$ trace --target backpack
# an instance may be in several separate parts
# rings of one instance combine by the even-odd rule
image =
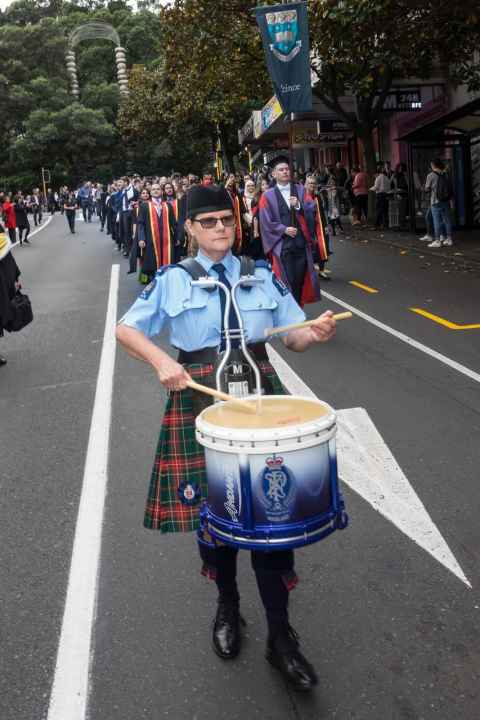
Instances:
[[[449,201],[452,196],[452,191],[451,184],[449,176],[445,173],[436,173],[437,177],[436,194],[437,200],[440,202]]]

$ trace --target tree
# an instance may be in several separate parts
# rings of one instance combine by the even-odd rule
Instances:
[[[468,81],[473,88],[479,81],[479,67],[473,64],[473,53],[479,43],[478,14],[474,0],[466,0],[459,5],[447,0],[308,0],[312,58],[312,70],[316,79],[312,92],[342,118],[363,142],[368,171],[373,172],[375,165],[373,132],[379,121],[388,94],[396,80],[411,78],[428,79],[433,73],[450,75],[456,82]],[[271,93],[257,26],[251,11],[256,4],[253,0],[231,0],[227,3],[219,3],[215,0],[178,0],[164,10],[165,38],[165,70],[172,98],[176,98],[172,116],[173,122],[180,122],[199,113],[218,126],[228,145],[232,138],[232,127],[241,125],[252,107],[259,108]],[[354,95],[357,109],[351,114],[342,102],[344,95]]]
[[[53,184],[72,183],[88,175],[105,181],[125,172],[127,162],[138,167],[135,157],[125,150],[117,124],[120,101],[116,76],[113,45],[103,40],[80,43],[76,49],[80,94],[78,103],[71,94],[65,64],[65,53],[70,32],[78,25],[89,20],[100,20],[110,23],[119,31],[129,62],[155,62],[161,54],[161,22],[159,14],[146,11],[136,12],[123,0],[78,0],[71,2],[60,0],[16,0],[0,17],[0,54],[3,60],[0,75],[0,142],[4,151],[0,159],[1,182],[18,189],[20,180],[28,187],[38,184],[40,167],[51,169]]]
[[[165,71],[162,67],[150,70],[144,67],[137,67],[132,71],[129,84],[130,95],[122,105],[119,116],[119,123],[122,133],[135,157],[141,158],[147,174],[159,173],[169,173],[172,168],[180,172],[202,171],[211,162],[215,128],[213,124],[205,119],[202,112],[176,120],[175,98],[169,92],[169,83],[165,82]]]
[[[375,157],[372,134],[380,119],[388,94],[396,80],[410,77],[427,79],[434,74],[451,74],[457,82],[468,81],[472,84],[480,69],[473,64],[473,53],[478,42],[478,19],[469,0],[459,5],[441,0],[315,0],[309,4],[311,44],[314,58],[312,65],[317,80],[313,88],[314,94],[343,119],[363,142],[368,172],[374,173]],[[342,104],[341,97],[352,93],[356,99],[356,113],[350,114]]]
[[[206,125],[213,126],[220,136],[230,170],[233,170],[233,155],[238,151],[237,130],[245,121],[253,109],[261,105],[271,91],[262,56],[261,42],[251,10],[256,4],[251,0],[231,0],[227,3],[219,3],[214,0],[177,0],[174,5],[166,7],[163,12],[165,32],[164,37],[165,71],[169,92],[172,99],[172,123],[197,122],[200,116]]]

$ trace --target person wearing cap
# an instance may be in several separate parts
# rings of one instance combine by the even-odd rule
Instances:
[[[315,271],[312,249],[313,243],[305,216],[304,207],[304,189],[302,185],[291,182],[291,175],[287,158],[279,157],[273,163],[273,176],[276,182],[274,186],[263,193],[259,203],[259,212],[260,232],[265,253],[271,260],[274,272],[289,288],[298,304],[302,305],[320,300],[320,291],[318,277]]]
[[[0,337],[3,337],[4,331],[7,327],[11,317],[10,303],[16,292],[20,287],[20,271],[11,252],[12,244],[10,240],[6,235],[3,227],[0,223]],[[7,365],[7,360],[2,356],[0,356],[0,367]]]
[[[149,488],[144,523],[145,527],[164,532],[194,531],[200,527],[199,509],[207,494],[204,450],[195,437],[195,418],[211,399],[207,396],[198,394],[186,385],[191,379],[214,387],[216,362],[222,349],[224,296],[221,291],[192,286],[192,277],[181,265],[160,268],[153,280],[119,322],[116,333],[118,340],[130,355],[152,366],[160,382],[169,392]],[[267,658],[297,690],[308,690],[317,683],[316,672],[300,651],[298,639],[289,623],[288,610],[289,591],[296,583],[293,551],[252,552],[252,564],[268,623]],[[187,228],[199,247],[196,259],[203,272],[231,287],[239,280],[241,261],[232,254],[235,232],[235,216],[230,196],[225,188],[214,185],[193,187],[187,193]],[[260,370],[264,389],[270,394],[281,394],[285,392],[268,358],[264,340],[264,329],[304,321],[305,315],[284,283],[275,276],[267,262],[258,260],[255,267],[255,274],[263,283],[238,290],[237,297],[250,349]],[[236,580],[237,550],[201,535],[199,545],[203,574],[215,580],[218,590],[218,604],[213,629],[212,645],[215,652],[224,660],[238,656],[241,644],[240,598]],[[288,332],[282,339],[286,347],[297,352],[303,352],[315,343],[329,340],[335,333],[335,320],[329,310],[310,327]],[[176,360],[150,340],[163,331],[168,333],[170,345],[180,351]],[[235,326],[235,319],[230,318],[230,327]]]

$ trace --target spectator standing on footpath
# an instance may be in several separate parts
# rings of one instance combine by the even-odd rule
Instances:
[[[409,194],[409,189],[406,172],[406,167],[404,163],[398,163],[392,178],[392,186],[396,197],[400,202],[400,215],[399,222],[401,227],[405,226],[406,218],[408,214],[409,207],[408,206],[409,202],[408,198]]]
[[[352,186],[352,190],[354,199],[353,225],[360,225],[363,219],[366,223],[368,218],[368,174],[361,168],[356,171]]]
[[[427,246],[433,248],[439,248],[443,246],[453,246],[452,233],[452,222],[450,210],[450,202],[453,196],[451,180],[449,175],[442,160],[438,158],[431,162],[431,168],[432,172],[427,176],[425,191],[430,193],[430,204],[433,222],[435,239]]]
[[[375,230],[388,229],[388,197],[391,192],[392,186],[384,166],[379,165],[377,169],[377,174],[374,185],[370,189],[376,193],[376,213]]]
[[[332,175],[329,180],[327,186],[327,211],[328,221],[332,229],[333,236],[337,236],[335,229],[337,224],[342,233],[345,233],[341,220],[341,197],[338,189],[336,180],[334,175]]]

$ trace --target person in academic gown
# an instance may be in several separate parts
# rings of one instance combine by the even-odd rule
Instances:
[[[236,255],[241,254],[243,245],[244,235],[244,220],[242,214],[242,207],[240,194],[237,187],[236,176],[232,173],[226,178],[225,187],[232,201],[235,219],[235,238],[232,252]]]
[[[176,227],[175,217],[172,207],[169,203],[162,200],[162,191],[159,183],[153,183],[151,190],[151,199],[146,202],[142,202],[139,208],[137,223],[137,235],[138,243],[145,243],[143,253],[142,274],[150,277],[154,276],[158,269],[165,265],[169,265],[175,261],[175,250],[174,246]]]
[[[11,319],[11,312],[10,303],[16,292],[20,287],[20,271],[11,252],[12,244],[10,240],[6,235],[3,227],[0,223],[0,337],[4,336],[4,328],[6,330]],[[6,365],[7,361],[4,357],[0,356],[0,367]]]
[[[273,167],[273,175],[276,181],[275,186],[267,190],[262,194],[259,205],[260,230],[265,254],[270,258],[274,271],[288,286],[297,302],[301,305],[321,300],[319,281],[314,266],[312,237],[306,221],[304,203],[304,189],[302,185],[291,183],[289,164],[285,158],[277,158]]]

